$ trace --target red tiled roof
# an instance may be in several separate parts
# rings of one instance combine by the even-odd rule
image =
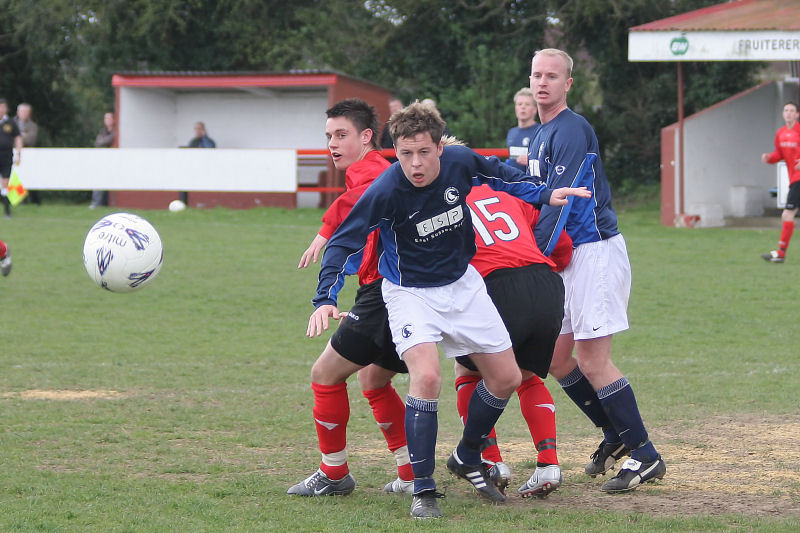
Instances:
[[[738,30],[761,31],[783,31],[800,30],[800,0],[734,0],[644,24],[630,28],[630,31],[734,31]]]

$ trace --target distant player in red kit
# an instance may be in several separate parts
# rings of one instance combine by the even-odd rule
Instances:
[[[781,216],[782,222],[782,229],[777,249],[761,255],[764,260],[775,263],[783,263],[794,228],[794,219],[800,206],[800,123],[798,123],[798,109],[796,103],[790,102],[783,106],[783,118],[785,125],[776,132],[774,144],[776,149],[771,153],[765,153],[760,157],[763,163],[774,164],[782,160],[786,163],[789,176],[790,186],[785,206]]]

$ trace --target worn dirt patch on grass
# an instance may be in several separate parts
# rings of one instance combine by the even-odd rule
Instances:
[[[116,399],[127,397],[124,393],[112,390],[49,390],[31,389],[25,391],[5,393],[0,395],[0,397],[7,398],[17,398],[35,400],[53,400],[57,401],[74,400]]]
[[[663,480],[646,484],[631,493],[612,495],[601,492],[599,487],[612,473],[592,479],[584,473],[583,468],[602,437],[590,439],[559,436],[559,454],[564,480],[561,488],[544,499],[522,499],[516,496],[516,490],[532,472],[531,465],[535,458],[530,441],[504,442],[500,434],[501,448],[505,462],[511,466],[514,476],[507,492],[509,496],[507,505],[535,507],[541,509],[588,509],[641,513],[654,516],[743,514],[763,517],[800,516],[800,446],[796,443],[800,432],[800,420],[749,417],[743,418],[717,417],[702,421],[689,428],[674,430],[658,427],[649,429],[651,438],[667,463],[667,474]],[[448,476],[441,460],[437,469],[437,478],[448,491],[471,491],[466,484]],[[436,452],[439,457],[446,457],[450,450],[439,447]],[[370,452],[355,446],[359,454],[370,457]]]

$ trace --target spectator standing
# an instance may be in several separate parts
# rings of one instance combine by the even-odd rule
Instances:
[[[100,148],[108,148],[112,147],[115,141],[115,118],[113,113],[108,112],[104,114],[104,124],[98,133],[95,140],[95,147]],[[96,190],[92,192],[92,199],[89,208],[94,209],[99,206],[103,205],[107,205],[107,191],[101,190]]]
[[[216,148],[216,143],[208,136],[204,122],[196,122],[194,126],[195,137],[191,139],[188,146],[191,148]]]
[[[800,206],[800,123],[798,123],[798,109],[796,104],[790,101],[784,105],[782,114],[785,125],[776,132],[774,143],[776,149],[771,153],[765,153],[760,157],[763,163],[774,164],[782,160],[786,163],[790,184],[785,206],[781,216],[782,222],[782,228],[777,249],[761,255],[767,262],[784,263],[787,249],[794,230],[794,219]]]
[[[38,135],[38,125],[31,119],[32,111],[32,106],[27,103],[20,103],[17,107],[17,113],[15,119],[21,135],[24,147],[33,147],[37,145]],[[28,197],[33,204],[41,205],[41,199],[37,190],[29,190]]]
[[[12,165],[19,165],[21,158],[23,143],[18,126],[14,120],[8,116],[8,105],[5,99],[0,98],[0,198],[4,206],[5,214],[6,219],[11,217],[11,206],[8,197],[8,187]]]
[[[388,127],[389,123],[387,119],[381,134],[380,141],[381,148],[386,149],[391,149],[395,147]],[[392,97],[389,101],[390,116],[400,110],[404,107],[402,100],[397,97]]]
[[[528,147],[540,125],[536,122],[537,108],[531,88],[524,87],[517,92],[514,97],[514,110],[518,122],[517,126],[510,129],[507,134],[506,144],[509,149],[509,158],[506,163],[524,172],[527,168],[528,158]]]

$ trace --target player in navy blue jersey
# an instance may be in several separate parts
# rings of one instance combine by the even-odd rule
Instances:
[[[540,126],[536,121],[537,107],[532,93],[527,86],[517,91],[514,97],[514,108],[518,124],[507,132],[506,144],[509,150],[509,156],[506,163],[523,171],[527,169],[528,148],[531,140]]]
[[[389,124],[398,160],[367,189],[329,241],[322,262],[317,293],[313,301],[316,309],[308,321],[307,336],[319,335],[328,327],[329,319],[342,317],[335,304],[346,275],[357,271],[369,232],[380,228],[379,271],[384,278],[382,290],[394,343],[409,371],[409,390],[406,402],[406,440],[415,478],[411,515],[418,518],[435,518],[441,516],[433,477],[441,374],[437,343],[450,358],[469,354],[483,377],[472,396],[462,438],[446,465],[451,472],[471,482],[481,496],[500,503],[506,498],[489,480],[487,469],[481,464],[480,448],[521,380],[507,331],[487,292],[482,278],[469,263],[477,249],[466,197],[473,185],[484,183],[533,203],[566,204],[567,195],[588,196],[586,189],[566,188],[551,191],[542,184],[524,181],[525,175],[494,158],[486,158],[463,146],[444,147],[441,139],[446,125],[435,108],[417,102],[394,114]]]
[[[545,255],[549,255],[564,227],[573,240],[574,250],[571,262],[562,274],[565,286],[565,313],[560,336],[556,344],[550,371],[571,399],[604,434],[604,438],[585,470],[592,477],[609,471],[622,456],[631,455],[623,464],[618,474],[601,486],[601,491],[620,492],[634,489],[643,482],[662,478],[666,471],[666,465],[650,440],[641,418],[631,384],[611,361],[612,334],[628,329],[627,306],[630,290],[631,273],[625,242],[617,226],[617,218],[611,204],[611,193],[599,154],[596,133],[584,118],[567,107],[566,98],[572,83],[572,58],[562,50],[544,49],[533,56],[530,83],[536,101],[542,126],[530,145],[529,170],[534,178],[545,180],[548,187],[585,186],[593,193],[591,199],[570,198],[565,206],[543,206],[535,231],[536,240]]]

